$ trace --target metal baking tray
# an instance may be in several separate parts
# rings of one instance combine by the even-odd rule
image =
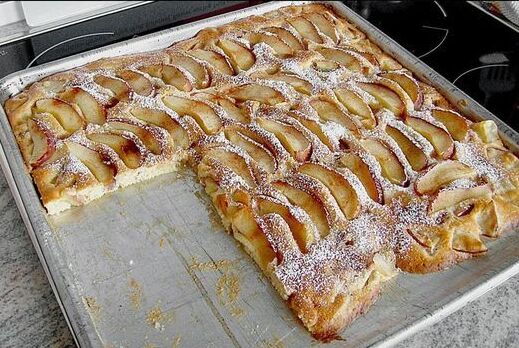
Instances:
[[[293,347],[318,345],[290,311],[254,263],[218,223],[201,187],[188,171],[164,175],[108,195],[87,205],[50,217],[45,213],[31,179],[27,172],[4,111],[0,107],[0,162],[32,241],[77,344],[82,347],[185,346],[278,346]],[[519,234],[511,233],[491,243],[489,254],[453,267],[447,271],[425,275],[402,274],[387,285],[376,304],[342,333],[344,340],[332,342],[326,346],[354,347],[392,344],[443,318],[470,301],[519,272]],[[42,77],[102,58],[163,48],[176,41],[190,37],[203,28],[221,25],[244,17],[269,11],[291,4],[287,1],[264,4],[119,43],[12,74],[0,81],[0,103]],[[516,151],[519,136],[516,132],[376,28],[340,2],[329,2],[337,12],[355,24],[375,42],[417,75],[437,88],[466,114],[475,119],[493,119],[509,144]]]

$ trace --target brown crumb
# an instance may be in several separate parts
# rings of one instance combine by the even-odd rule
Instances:
[[[101,312],[101,306],[99,305],[94,297],[82,297],[83,302],[93,321],[95,322],[99,320]]]
[[[233,263],[233,261],[231,260],[219,260],[212,262],[199,262],[197,258],[193,256],[192,260],[192,264],[190,265],[190,269],[195,270],[203,271],[212,270],[225,270],[229,268]]]
[[[142,287],[139,282],[132,278],[129,281],[130,292],[129,295],[130,304],[133,309],[138,310],[141,308],[143,291],[142,292]]]
[[[216,286],[216,293],[221,303],[228,308],[232,316],[237,317],[244,315],[244,310],[237,306],[236,302],[238,298],[240,291],[240,279],[236,274],[232,273],[224,273],[218,280]]]

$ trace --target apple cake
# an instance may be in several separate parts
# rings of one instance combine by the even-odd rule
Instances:
[[[4,103],[7,114],[24,159],[49,214],[55,214],[74,206],[80,206],[109,192],[175,169],[182,163],[193,169],[210,197],[225,227],[243,246],[314,337],[323,340],[331,339],[375,301],[383,283],[401,271],[421,273],[439,270],[461,260],[485,253],[487,238],[495,238],[519,222],[518,159],[503,144],[494,121],[473,122],[459,113],[437,90],[417,77],[369,40],[367,36],[324,4],[292,5],[216,28],[206,28],[193,37],[159,51],[104,59],[41,79]]]

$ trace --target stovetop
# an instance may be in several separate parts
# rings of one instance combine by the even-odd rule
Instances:
[[[465,2],[443,1],[344,1],[347,5],[375,25],[515,129],[519,131],[519,33],[506,26]],[[62,28],[5,45],[0,47],[0,78],[12,72],[106,45],[218,14],[254,5],[263,1],[212,1],[173,2],[159,1]]]

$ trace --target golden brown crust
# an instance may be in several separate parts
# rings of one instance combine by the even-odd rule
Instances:
[[[486,238],[495,238],[519,224],[519,160],[502,144],[493,121],[473,122],[462,116],[437,90],[417,78],[369,40],[367,36],[323,4],[285,7],[272,12],[247,18],[220,27],[203,29],[195,36],[160,51],[103,59],[40,80],[6,102],[5,108],[24,159],[49,213],[56,213],[76,205],[82,205],[106,193],[159,174],[173,171],[182,160],[195,169],[225,226],[244,247],[308,329],[317,339],[330,340],[374,302],[384,282],[395,275],[395,264],[404,271],[422,273],[440,270],[464,259],[486,253]]]

